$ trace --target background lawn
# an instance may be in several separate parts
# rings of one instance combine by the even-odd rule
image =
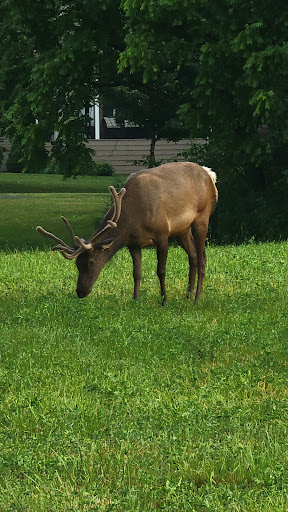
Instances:
[[[75,179],[65,179],[60,175],[31,174],[19,173],[0,173],[0,194],[9,193],[71,193],[106,193],[110,184],[116,187],[121,187],[128,177],[127,175],[115,175],[110,177],[99,176],[95,177],[85,176],[80,176]]]
[[[35,231],[36,225],[41,225],[49,231],[68,241],[67,231],[60,219],[62,214],[71,222],[76,234],[84,238],[91,236],[111,203],[108,189],[109,185],[113,185],[119,190],[127,178],[124,174],[111,177],[79,177],[75,179],[65,180],[59,175],[33,175],[0,173],[0,202],[1,208],[0,245],[1,249],[23,249],[49,246],[53,244]]]
[[[1,219],[0,244],[3,249],[19,249],[52,246],[53,242],[36,232],[36,226],[40,225],[51,232],[70,243],[71,241],[67,230],[61,220],[61,215],[65,216],[71,224],[75,233],[84,238],[91,236],[110,204],[110,194],[69,193],[53,194],[41,193],[43,194],[6,194],[1,200]]]

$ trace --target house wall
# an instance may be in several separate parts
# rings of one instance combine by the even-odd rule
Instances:
[[[129,174],[145,167],[143,165],[135,166],[134,160],[140,160],[149,155],[150,141],[145,139],[101,139],[99,140],[91,140],[87,141],[87,146],[95,151],[95,156],[93,157],[96,162],[100,162],[104,161],[110,163],[114,168],[116,173],[125,173]],[[157,142],[155,148],[155,156],[156,160],[162,160],[166,161],[171,159],[191,145],[191,142],[205,143],[204,139],[194,139],[193,141],[184,139],[176,143],[162,139]],[[7,140],[3,140],[0,145],[5,149],[4,157],[0,171],[7,171],[6,166],[7,159],[11,145]],[[184,160],[180,157],[177,157],[177,160]]]
[[[88,146],[95,151],[94,161],[98,162],[105,161],[110,163],[117,173],[130,173],[144,168],[144,165],[134,165],[134,160],[140,160],[149,155],[150,145],[150,140],[142,139],[103,139],[99,140],[89,141]],[[156,161],[162,160],[166,161],[171,159],[191,145],[191,141],[184,139],[177,143],[160,140],[156,143],[155,150],[155,155]],[[178,159],[181,160],[180,156]]]

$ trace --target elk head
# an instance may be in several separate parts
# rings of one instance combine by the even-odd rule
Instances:
[[[69,232],[72,240],[72,248],[58,237],[39,226],[36,229],[39,233],[57,242],[57,245],[52,248],[52,251],[59,250],[64,257],[69,260],[76,259],[77,268],[79,272],[76,291],[79,298],[86,297],[91,291],[92,287],[105,263],[110,259],[114,252],[107,255],[106,250],[113,245],[117,238],[113,237],[105,237],[109,230],[117,227],[117,223],[121,213],[121,207],[122,199],[127,189],[122,188],[118,194],[113,186],[108,187],[114,199],[114,212],[112,218],[107,220],[103,228],[97,232],[87,241],[74,235],[73,229],[68,221],[65,217],[61,217]]]

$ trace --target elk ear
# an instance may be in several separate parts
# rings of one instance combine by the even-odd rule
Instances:
[[[111,239],[107,239],[100,242],[95,245],[94,248],[95,249],[105,250],[112,246],[115,240],[115,238],[109,238]]]

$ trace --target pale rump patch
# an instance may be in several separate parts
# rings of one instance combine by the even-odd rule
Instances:
[[[210,176],[214,184],[216,184],[217,178],[217,177],[216,173],[212,171],[212,169],[205,166],[202,166],[208,173]]]

